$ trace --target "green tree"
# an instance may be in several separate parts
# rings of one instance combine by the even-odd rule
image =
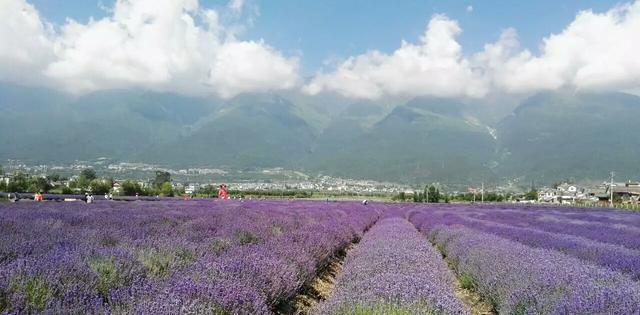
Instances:
[[[169,197],[174,195],[172,184],[169,182],[164,182],[159,189],[160,195]]]
[[[89,184],[90,189],[93,194],[103,194],[107,193],[111,190],[112,186],[112,182],[111,180],[101,179],[95,179]]]
[[[126,196],[133,196],[137,193],[141,195],[143,191],[139,184],[128,180],[126,180],[121,183],[121,186],[122,194]]]
[[[29,179],[27,191],[34,192],[47,192],[49,191],[51,187],[47,179],[43,177],[38,176],[34,176]]]
[[[440,199],[440,194],[439,190],[436,186],[432,185],[429,185],[427,189],[427,202],[432,203],[438,203]]]
[[[399,193],[397,197],[397,200],[399,200],[404,202],[406,199],[406,195],[404,191],[403,191]]]
[[[155,178],[153,182],[154,186],[155,187],[159,189],[162,188],[165,183],[170,183],[171,181],[171,176],[169,172],[163,171],[156,171],[155,174]]]
[[[218,188],[214,185],[206,185],[202,187],[201,187],[197,194],[209,197],[213,197],[217,196],[218,192]]]
[[[97,177],[95,170],[94,170],[91,168],[85,168],[87,169],[83,169],[80,174],[80,178],[84,178],[83,177],[88,181],[86,182],[90,182],[98,178]]]
[[[28,189],[29,183],[27,175],[23,173],[19,172],[17,172],[10,180],[7,186],[7,191],[10,192],[26,192]]]
[[[538,193],[537,189],[533,188],[525,194],[525,199],[528,200],[537,200],[538,198]]]
[[[63,178],[58,174],[54,173],[46,176],[47,180],[51,183],[60,181]]]

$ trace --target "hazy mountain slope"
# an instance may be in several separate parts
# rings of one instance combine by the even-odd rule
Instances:
[[[157,156],[165,163],[176,165],[194,165],[248,167],[257,167],[294,166],[309,153],[309,149],[314,137],[312,128],[300,117],[296,113],[296,108],[289,101],[277,96],[237,96],[218,111],[214,118],[191,134],[179,138],[169,144],[151,151],[153,155],[142,157],[147,160]]]
[[[498,104],[484,112],[481,106],[490,106],[486,100],[476,103],[434,98],[417,98],[402,105],[368,102],[339,103],[324,107],[319,99],[299,101],[305,97],[296,95],[297,103],[274,94],[256,94],[242,95],[230,100],[181,96],[173,94],[138,90],[118,90],[95,92],[78,98],[48,89],[0,84],[0,160],[19,159],[29,162],[66,162],[106,157],[126,161],[137,161],[183,167],[196,166],[213,166],[243,168],[280,166],[340,176],[409,182],[439,181],[462,184],[504,178],[525,178],[547,183],[572,177],[576,179],[603,179],[611,169],[628,178],[640,177],[640,138],[638,134],[640,111],[640,97],[612,93],[600,94],[543,93],[524,100],[511,114],[500,112],[499,108],[511,108],[510,104]],[[500,116],[508,116],[496,124],[491,123]]]
[[[383,119],[351,140],[333,151],[319,152],[314,158],[313,168],[335,174],[348,174],[356,177],[406,181],[407,182],[430,180],[436,181],[465,182],[485,179],[489,179],[493,176],[485,165],[492,157],[494,150],[493,139],[485,128],[469,123],[462,118],[461,109],[465,106],[449,100],[422,98],[397,107]]]
[[[638,131],[640,112],[640,97],[617,93],[593,94],[545,93],[534,96],[522,103],[513,114],[502,121],[498,127],[499,151],[499,173],[509,176],[521,176],[546,182],[572,177],[578,179],[599,179],[606,178],[610,169],[631,178],[640,176],[640,139]]]
[[[91,93],[76,99],[45,89],[23,88],[13,88],[11,93],[4,93],[7,87],[3,85],[0,103],[0,148],[0,159],[15,158],[29,161],[40,162],[54,161],[59,162],[97,158],[102,156],[126,160],[144,151],[149,147],[175,139],[188,130],[189,126],[215,108],[211,101],[168,94],[140,91],[120,90]]]

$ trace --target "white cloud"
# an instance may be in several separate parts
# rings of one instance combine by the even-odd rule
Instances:
[[[468,5],[466,8],[466,11],[469,13],[473,12],[474,9],[472,5]]]
[[[418,44],[411,44],[403,41],[401,47],[389,55],[376,51],[372,51],[360,56],[352,57],[340,64],[334,72],[328,74],[320,73],[303,89],[308,93],[316,94],[324,90],[335,91],[345,96],[350,97],[375,99],[384,95],[431,95],[457,97],[479,97],[485,95],[487,91],[483,82],[472,69],[468,60],[463,57],[461,47],[455,39],[461,31],[457,23],[443,15],[436,15],[430,21],[426,31]]]
[[[397,50],[390,54],[372,51],[365,54],[348,58],[329,73],[319,73],[303,88],[306,93],[315,94],[325,91],[333,91],[349,97],[366,98],[376,98],[386,95],[400,95],[410,96],[429,95],[459,97],[480,97],[493,92],[522,93],[569,88],[580,90],[625,91],[640,91],[640,23],[640,0],[632,4],[617,7],[600,14],[589,11],[579,12],[573,22],[560,32],[544,38],[538,55],[520,47],[515,29],[506,29],[498,41],[485,45],[484,49],[466,58],[455,37],[461,32],[457,23],[441,15],[434,16],[429,23],[425,34],[418,44],[403,43]]]
[[[53,32],[51,26],[42,22],[36,9],[24,1],[11,1],[1,0],[0,6],[0,80],[34,83],[42,79],[41,69],[53,59],[51,36]]]
[[[11,32],[13,27],[19,29],[29,26],[34,30],[20,39],[16,38],[16,42],[24,46],[23,50],[33,50],[35,43],[42,43],[36,51],[46,52],[54,57],[34,65],[36,72],[43,73],[52,82],[67,90],[78,93],[102,89],[126,87],[138,87],[195,94],[217,94],[227,98],[245,92],[266,91],[293,88],[298,80],[298,61],[296,57],[288,58],[261,41],[239,41],[220,24],[217,12],[200,8],[197,0],[117,0],[111,16],[98,20],[90,20],[86,25],[69,19],[59,33],[48,36],[44,26],[35,9],[21,0],[2,0],[3,12],[9,16],[18,14],[21,5],[31,8],[29,18],[12,24],[0,19],[0,32]],[[15,52],[11,55],[6,53],[0,54],[0,64],[31,56],[14,48]]]
[[[230,0],[227,5],[227,7],[231,10],[236,13],[240,13],[241,12],[245,2],[244,0]]]
[[[620,91],[637,89],[640,85],[640,59],[636,57],[640,52],[640,1],[633,4],[614,8],[605,13],[597,14],[590,11],[580,12],[572,23],[559,34],[554,34],[544,39],[541,48],[541,53],[537,56],[527,50],[518,50],[517,36],[513,30],[506,31],[497,43],[485,46],[485,50],[476,57],[485,64],[489,78],[495,87],[511,92],[526,92],[540,90],[549,90],[566,87],[582,90],[597,90]]]

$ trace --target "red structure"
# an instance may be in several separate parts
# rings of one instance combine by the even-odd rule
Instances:
[[[228,189],[226,184],[221,184],[219,187],[218,194],[218,198],[221,199],[228,199]]]

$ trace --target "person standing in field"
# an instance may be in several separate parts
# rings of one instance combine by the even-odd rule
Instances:
[[[228,199],[228,190],[226,184],[221,184],[219,187],[218,194],[218,198],[221,199]]]

